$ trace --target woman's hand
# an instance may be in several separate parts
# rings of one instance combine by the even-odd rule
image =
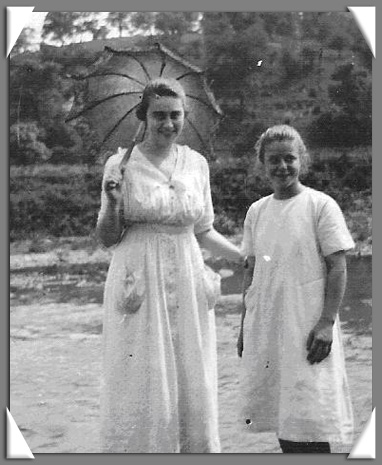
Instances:
[[[307,340],[307,346],[308,354],[307,359],[310,364],[319,363],[326,358],[330,354],[333,338],[333,321],[325,319],[320,319],[313,329],[310,333]]]
[[[113,203],[117,204],[121,202],[122,198],[122,188],[123,174],[123,170],[120,169],[118,165],[114,165],[116,166],[111,167],[108,173],[104,178],[102,187],[106,194],[109,200]]]

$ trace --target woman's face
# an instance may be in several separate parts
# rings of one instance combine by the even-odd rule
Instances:
[[[268,143],[265,147],[264,156],[264,163],[266,174],[271,183],[276,196],[280,198],[288,198],[298,193],[300,184],[299,183],[299,176],[301,168],[301,161],[296,142],[293,140],[285,140],[283,141],[276,141]]]
[[[172,144],[180,134],[183,128],[184,122],[184,107],[182,98],[167,96],[162,97],[154,97],[150,99],[150,101],[146,116],[147,132],[147,137],[153,145],[161,148],[166,147]]]

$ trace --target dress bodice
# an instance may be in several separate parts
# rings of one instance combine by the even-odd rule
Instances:
[[[178,152],[176,166],[170,180],[165,174],[146,158],[144,154],[135,146],[125,169],[123,186],[124,202],[124,214],[126,222],[151,223],[158,223],[183,226],[194,224],[196,230],[208,229],[212,225],[213,219],[213,211],[210,192],[208,163],[202,156],[188,147],[176,145]],[[105,167],[105,173],[114,164],[119,162],[122,155],[117,154],[110,157]]]

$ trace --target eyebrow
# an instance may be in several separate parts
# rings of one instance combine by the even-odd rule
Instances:
[[[279,154],[273,154],[268,156],[269,161],[270,160],[273,160],[281,157],[286,158],[292,157],[293,158],[297,158],[297,156],[291,153],[288,153],[283,155]]]
[[[175,110],[173,111],[168,112],[166,111],[153,111],[153,114],[156,115],[160,115],[169,114],[167,113],[174,115],[172,114],[178,115],[182,113],[182,111],[180,110]]]

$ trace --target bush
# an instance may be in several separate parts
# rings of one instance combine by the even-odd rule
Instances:
[[[38,236],[85,236],[94,232],[100,203],[100,195],[102,176],[102,166],[70,165],[44,165],[10,167],[10,241],[20,240]],[[357,231],[357,237],[371,237],[371,181],[372,174],[371,163],[359,162],[367,155],[359,151],[352,153],[342,152],[340,157],[334,153],[323,153],[324,158],[315,157],[309,172],[302,180],[306,185],[329,194],[338,202],[351,226],[353,231]],[[254,165],[253,154],[239,158],[220,158],[214,162],[210,162],[211,188],[215,214],[215,228],[223,234],[230,235],[241,229],[249,206],[258,199],[270,194],[272,190],[263,173]]]
[[[371,165],[363,165],[359,166],[354,166],[343,176],[342,183],[343,187],[347,187],[357,191],[363,191],[371,188],[372,182],[372,169]]]
[[[42,136],[42,131],[35,122],[27,122],[25,123],[15,123],[10,128],[10,137],[9,141],[10,151],[10,164],[23,165],[32,164],[48,160],[51,156],[51,152],[41,140],[38,139]]]
[[[64,165],[57,166],[51,165],[44,165],[40,167],[11,167],[10,174],[10,240],[23,239],[40,234],[51,236],[82,236],[90,234],[95,228],[97,215],[99,207],[102,172],[99,168],[89,169],[85,167]]]
[[[224,210],[223,210],[218,213],[215,214],[215,218],[214,225],[215,229],[220,233],[228,236],[236,234],[238,230],[238,224],[231,218],[230,218]]]

